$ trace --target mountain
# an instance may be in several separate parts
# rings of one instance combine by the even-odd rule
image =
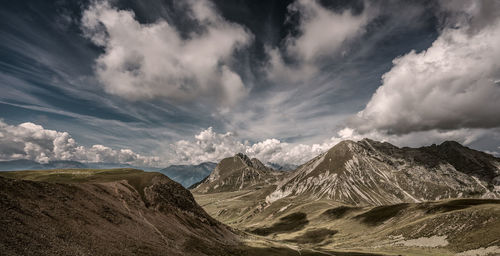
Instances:
[[[159,170],[159,172],[167,176],[173,180],[178,182],[186,188],[202,180],[208,176],[215,168],[217,164],[210,162],[205,162],[198,165],[172,165],[166,168]]]
[[[233,191],[266,185],[275,182],[283,173],[274,170],[266,166],[256,158],[251,159],[247,156],[241,153],[235,154],[235,156],[223,159],[220,162],[209,176],[194,188],[195,191],[206,193],[216,192]]]
[[[289,164],[280,164],[269,162],[267,162],[266,165],[267,166],[275,170],[280,171],[291,171],[295,170],[298,166],[299,165]]]
[[[323,198],[354,205],[381,205],[408,202],[419,202],[452,198],[476,197],[487,198],[500,198],[500,160],[488,154],[470,149],[455,142],[445,142],[440,145],[417,148],[399,148],[391,144],[365,139],[358,142],[344,141],[298,168],[292,173],[277,183],[277,188],[266,198],[269,203],[288,196],[306,196],[312,198]]]
[[[343,141],[290,172],[257,171],[247,157],[241,154],[222,160],[211,175],[191,190],[196,200],[211,216],[232,227],[288,245],[325,251],[336,250],[395,255],[500,255],[500,228],[500,159],[450,141],[441,144],[417,148],[399,147],[386,143],[365,139],[357,142]]]
[[[347,140],[339,143],[329,150],[295,169],[291,172],[278,172],[265,166],[257,159],[250,159],[241,153],[221,161],[207,179],[197,186],[194,191],[204,193],[242,190],[251,187],[271,184],[276,188],[265,198],[268,204],[285,197],[306,197],[312,199],[324,198],[352,205],[381,205],[401,203],[413,203],[452,198],[500,198],[500,160],[488,154],[465,147],[456,142],[447,141],[439,145],[417,148],[400,148],[388,143],[382,143],[367,139],[356,142]]]

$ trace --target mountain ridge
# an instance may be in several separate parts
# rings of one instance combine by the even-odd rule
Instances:
[[[266,184],[273,189],[265,199],[268,204],[285,197],[305,196],[314,199],[324,198],[352,205],[380,205],[400,203],[431,201],[449,198],[500,198],[500,159],[486,153],[471,149],[453,141],[446,141],[440,144],[416,148],[404,147],[400,148],[387,142],[380,142],[365,138],[359,141],[346,140],[339,143],[290,172],[279,173],[271,169],[265,170],[251,161],[262,164],[257,159],[253,160],[240,153],[230,158],[223,159],[206,179],[193,189],[194,191],[204,193],[241,190],[260,185]],[[232,176],[232,181],[223,179]],[[224,184],[223,190],[217,188]],[[235,166],[236,161],[241,161]]]
[[[462,155],[466,154],[473,155],[478,159],[472,169],[462,169],[458,170],[447,159],[428,152],[428,148],[400,148],[386,142],[379,142],[368,139],[364,139],[358,142],[344,141],[339,143],[326,152],[297,169],[266,199],[269,203],[285,196],[307,195],[313,198],[326,198],[353,205],[379,205],[399,203],[429,201],[450,198],[475,197],[479,195],[486,198],[498,198],[500,194],[500,177],[500,161],[492,156],[475,151],[452,142],[445,142],[435,148],[442,152],[451,146],[460,149]],[[479,164],[489,161],[489,165]]]

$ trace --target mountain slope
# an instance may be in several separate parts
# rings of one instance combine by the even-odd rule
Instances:
[[[213,219],[195,202],[190,192],[160,173],[149,173],[131,169],[120,170],[69,170],[10,172],[4,172],[0,175],[18,179],[0,177],[0,250],[3,255],[184,255],[224,255],[239,243],[236,235],[224,225]]]
[[[411,148],[399,148],[390,144],[365,139],[359,142],[345,141],[338,144],[331,149],[301,166],[281,180],[277,182],[277,188],[267,198],[267,202],[271,203],[281,198],[292,196],[303,196],[313,198],[323,198],[354,205],[380,205],[407,202],[418,202],[451,198],[473,197],[494,198],[500,197],[500,160],[490,155],[464,147],[455,142],[446,142],[438,146],[423,147],[415,149]]]
[[[249,159],[246,155],[239,153],[232,157],[223,159],[209,176],[194,188],[194,190],[204,193],[208,193],[229,191],[233,191],[264,185],[275,182],[278,178],[283,175],[283,172],[279,172],[267,167],[257,159]]]
[[[158,171],[167,176],[173,180],[178,182],[186,188],[202,180],[208,176],[215,168],[217,164],[210,162],[205,162],[198,165],[173,165]]]
[[[287,242],[291,246],[307,246],[324,250],[352,250],[393,255],[453,255],[464,252],[464,255],[498,255],[500,251],[500,228],[500,199],[457,199],[420,203],[407,203],[378,206],[355,206],[342,204],[328,199],[313,200],[299,197],[286,197],[258,210],[249,206],[259,199],[259,190],[242,191],[206,194],[194,194],[197,201],[207,212],[220,221],[233,227],[277,241]],[[488,252],[492,254],[473,254],[475,250]]]

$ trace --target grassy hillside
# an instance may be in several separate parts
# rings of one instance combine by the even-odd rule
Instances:
[[[331,200],[313,200],[298,197],[281,199],[269,205],[265,203],[266,187],[258,190],[249,190],[225,193],[194,194],[196,200],[207,212],[220,221],[254,235],[281,242],[290,246],[327,251],[341,250],[394,255],[452,255],[481,248],[486,251],[500,252],[500,200],[490,199],[468,199],[446,200],[423,203],[409,203],[372,207],[358,207],[340,204]]]

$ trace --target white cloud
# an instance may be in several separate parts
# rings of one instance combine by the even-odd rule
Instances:
[[[445,26],[438,37],[428,49],[419,53],[413,51],[394,60],[394,65],[390,71],[383,75],[381,85],[363,110],[352,119],[350,125],[362,134],[375,130],[397,134],[405,134],[417,131],[424,131],[437,129],[448,130],[471,128],[491,128],[500,126],[500,87],[494,82],[500,78],[500,3],[493,1],[462,1],[456,5],[450,6],[445,3],[443,10],[446,14]]]
[[[199,163],[209,161],[217,162],[222,158],[230,156],[235,153],[244,152],[246,145],[237,140],[237,139],[233,134],[229,132],[222,134],[215,133],[211,127],[197,134],[194,141],[182,140],[178,141],[170,146],[174,149],[174,154],[169,161],[173,163],[184,163],[188,164],[193,163]]]
[[[28,122],[17,125],[10,125],[0,120],[0,160],[28,159],[43,163],[55,160],[71,160],[85,162],[102,162],[125,163],[142,166],[157,166],[159,163],[159,157],[149,157],[138,154],[129,149],[121,149],[117,150],[101,145],[94,145],[91,147],[85,147],[77,144],[69,133],[46,129],[40,125]]]
[[[175,152],[173,156],[168,159],[174,163],[183,163],[188,164],[199,163],[208,161],[217,162],[226,157],[229,157],[240,152],[246,154],[250,157],[255,157],[265,163],[269,162],[281,164],[301,164],[334,146],[337,143],[345,138],[341,136],[331,138],[323,143],[307,145],[303,144],[292,144],[281,141],[277,139],[268,139],[252,144],[247,141],[242,142],[237,136],[230,132],[222,134],[216,133],[211,127],[202,131],[191,140],[181,140],[171,145]]]
[[[362,13],[354,15],[350,9],[344,10],[341,13],[332,11],[324,7],[316,0],[298,0],[289,6],[289,13],[299,13],[300,17],[298,29],[300,35],[296,36],[289,35],[284,42],[283,57],[279,50],[275,48],[268,48],[267,51],[269,57],[268,70],[269,79],[278,80],[298,81],[309,78],[317,72],[319,68],[319,60],[338,55],[347,42],[363,34],[366,26],[373,16],[373,10],[367,3]],[[289,58],[293,63],[288,65],[283,59]]]
[[[182,37],[177,29],[166,21],[161,19],[151,24],[142,24],[137,21],[133,12],[128,10],[119,10],[113,7],[107,1],[95,2],[83,13],[82,26],[86,36],[95,44],[104,48],[104,52],[96,61],[96,74],[98,79],[104,86],[105,90],[109,93],[133,100],[164,98],[177,101],[210,98],[225,104],[231,104],[245,96],[248,91],[245,87],[239,75],[231,68],[232,56],[235,50],[244,48],[252,39],[252,35],[245,29],[239,25],[227,21],[217,13],[213,4],[208,1],[193,1],[184,2],[190,11],[189,17],[199,26],[199,32],[191,32],[187,38]]]

